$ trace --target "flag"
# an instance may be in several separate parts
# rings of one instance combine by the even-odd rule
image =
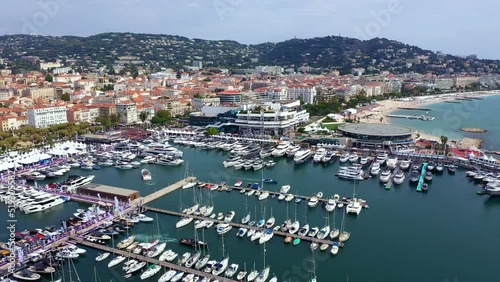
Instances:
[[[86,214],[87,220],[91,220],[92,219],[92,215],[89,209],[88,211],[87,209]]]
[[[129,197],[128,200],[129,205],[133,205],[131,203],[131,199]]]
[[[24,262],[24,254],[22,249],[19,249],[18,252],[18,260],[22,265]]]
[[[101,201],[101,198],[100,193],[97,193],[97,197],[99,198],[99,201]]]

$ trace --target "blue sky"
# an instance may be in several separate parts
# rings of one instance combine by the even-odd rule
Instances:
[[[18,0],[2,2],[3,15],[0,19],[0,34],[34,33],[45,35],[71,35],[86,36],[106,32],[130,32],[168,34],[207,39],[230,39],[245,43],[277,42],[295,37],[302,38],[331,35],[339,35],[364,39],[376,37],[385,37],[424,48],[456,55],[476,54],[483,58],[493,58],[500,59],[498,48],[500,29],[500,18],[496,15],[500,7],[500,0],[478,0],[474,1],[456,0],[84,0]]]

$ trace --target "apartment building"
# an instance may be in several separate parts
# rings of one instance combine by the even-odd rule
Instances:
[[[64,123],[68,122],[66,113],[67,111],[66,106],[34,106],[36,107],[29,108],[27,112],[28,120],[29,125],[31,125],[37,128],[42,128],[47,127],[51,125]]]
[[[265,135],[284,135],[295,130],[298,125],[306,123],[309,119],[309,113],[306,111],[299,108],[301,102],[297,101],[289,104],[267,103],[262,106],[263,110],[250,109],[238,112],[234,125],[239,127],[240,132],[245,133],[251,133]]]
[[[48,99],[56,97],[57,93],[55,88],[29,88],[22,91],[22,96],[27,97],[33,99],[48,98]]]
[[[26,117],[11,116],[7,115],[8,116],[4,116],[0,117],[0,131],[6,132],[19,129],[21,126],[29,124],[28,123],[28,121]]]
[[[206,97],[202,98],[193,98],[192,100],[193,108],[196,110],[202,110],[200,109],[204,106],[219,106],[220,104],[220,98],[218,97]]]
[[[99,116],[99,108],[97,107],[93,107],[89,108],[67,109],[67,120],[70,122],[87,122],[92,123],[90,122],[95,122],[96,120]]]
[[[116,112],[120,117],[120,123],[125,124],[133,124],[138,122],[138,117],[136,104],[130,103],[123,103],[121,104],[116,104]]]
[[[288,99],[291,100],[302,99],[305,104],[312,104],[317,93],[316,87],[308,86],[292,86],[287,89],[288,95]]]

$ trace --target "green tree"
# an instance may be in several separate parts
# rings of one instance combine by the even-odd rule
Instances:
[[[144,123],[148,118],[150,114],[148,111],[142,111],[141,113],[140,111],[139,117],[142,123]]]
[[[66,101],[68,101],[69,103],[70,99],[70,95],[69,93],[65,93],[61,95],[61,100]]]
[[[218,135],[219,132],[218,131],[216,128],[211,127],[207,129],[207,135],[211,136],[214,135]]]
[[[53,82],[53,77],[49,74],[47,74],[45,78],[45,81],[49,82]]]
[[[119,124],[121,119],[121,114],[119,113],[115,113],[117,114],[111,114],[110,117],[110,123],[111,127],[116,128],[117,128]]]
[[[164,124],[168,124],[171,122],[172,118],[170,111],[166,110],[160,110],[152,117],[151,122],[153,124],[161,125]]]

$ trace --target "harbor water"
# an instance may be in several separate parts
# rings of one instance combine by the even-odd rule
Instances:
[[[484,96],[482,100],[463,100],[459,103],[450,103],[442,102],[424,106],[431,110],[427,112],[424,111],[398,110],[391,114],[406,115],[425,114],[436,118],[432,121],[427,121],[397,118],[390,118],[390,123],[408,126],[415,128],[419,131],[438,137],[444,135],[451,139],[460,139],[466,137],[475,138],[484,140],[484,148],[491,150],[495,150],[500,149],[498,141],[500,138],[500,123],[498,123],[499,114],[497,105],[500,104],[500,95]],[[462,128],[480,128],[488,130],[484,133],[474,133],[464,132],[460,130]]]
[[[497,276],[494,270],[500,257],[500,227],[497,223],[500,210],[500,200],[476,195],[477,187],[465,177],[465,171],[459,169],[454,176],[445,172],[434,175],[428,193],[418,193],[415,186],[409,184],[408,173],[404,183],[386,190],[377,177],[356,182],[356,196],[366,200],[370,208],[362,211],[359,216],[345,215],[345,229],[351,232],[350,238],[336,256],[318,249],[314,253],[316,273],[319,281],[384,282],[389,281],[407,282],[418,281],[496,281]],[[96,176],[93,182],[137,190],[144,196],[184,178],[186,174],[198,177],[200,181],[218,183],[224,180],[230,185],[240,178],[245,184],[258,181],[262,176],[262,171],[241,171],[223,167],[222,163],[227,157],[226,153],[179,146],[184,152],[185,165],[177,167],[153,165],[144,165],[153,174],[153,182],[145,184],[140,177],[140,170],[120,170],[109,166],[96,172],[73,169],[70,173],[85,175],[92,174]],[[193,205],[193,193],[205,203],[214,202],[214,212],[226,212],[234,210],[238,221],[246,214],[246,205],[252,213],[252,219],[270,218],[272,212],[277,224],[281,224],[287,217],[321,228],[325,223],[325,209],[321,207],[309,208],[304,200],[298,204],[270,198],[260,202],[255,196],[247,197],[236,191],[222,192],[196,188],[191,190],[177,190],[149,204],[150,206],[177,211]],[[351,198],[353,191],[353,182],[339,180],[335,175],[339,165],[338,161],[327,166],[315,164],[311,161],[297,166],[290,159],[279,158],[275,167],[264,169],[264,176],[278,180],[278,184],[265,184],[264,190],[279,191],[281,185],[291,184],[291,193],[309,196],[320,191],[327,197],[337,194]],[[265,246],[265,263],[271,266],[271,278],[274,273],[282,281],[308,281],[312,267],[309,243],[304,241],[296,246],[284,244],[282,237],[274,236]],[[174,228],[178,218],[148,212],[147,215],[154,218],[155,222],[136,224],[131,232],[137,235],[139,240],[146,241],[159,238],[168,242],[167,247],[181,254],[193,249],[178,244],[178,238],[193,237],[194,229],[192,224],[180,229]],[[263,270],[264,260],[264,246],[245,238],[236,237],[237,228],[224,235],[225,252],[230,256],[230,263],[238,263],[242,269],[245,262],[248,272],[255,267]],[[81,281],[94,281],[94,266],[101,281],[125,281],[120,265],[108,270],[107,261],[96,263],[97,250],[87,249],[87,254],[74,260],[76,270],[70,270],[74,282],[77,274]],[[53,225],[60,225],[60,221],[69,217],[79,208],[86,208],[84,204],[69,202],[44,213],[28,215],[17,213],[17,231]],[[220,259],[222,255],[222,239],[213,228],[197,231],[200,239],[208,242],[211,259]],[[344,209],[337,209],[329,215],[330,225],[339,228],[344,214]],[[4,227],[0,241],[6,241],[8,236]],[[126,281],[141,281],[137,274]],[[6,207],[2,204],[0,208],[1,214],[6,214]],[[162,272],[148,281],[157,281]],[[70,274],[66,266],[65,277]],[[116,242],[125,237],[118,236]]]

